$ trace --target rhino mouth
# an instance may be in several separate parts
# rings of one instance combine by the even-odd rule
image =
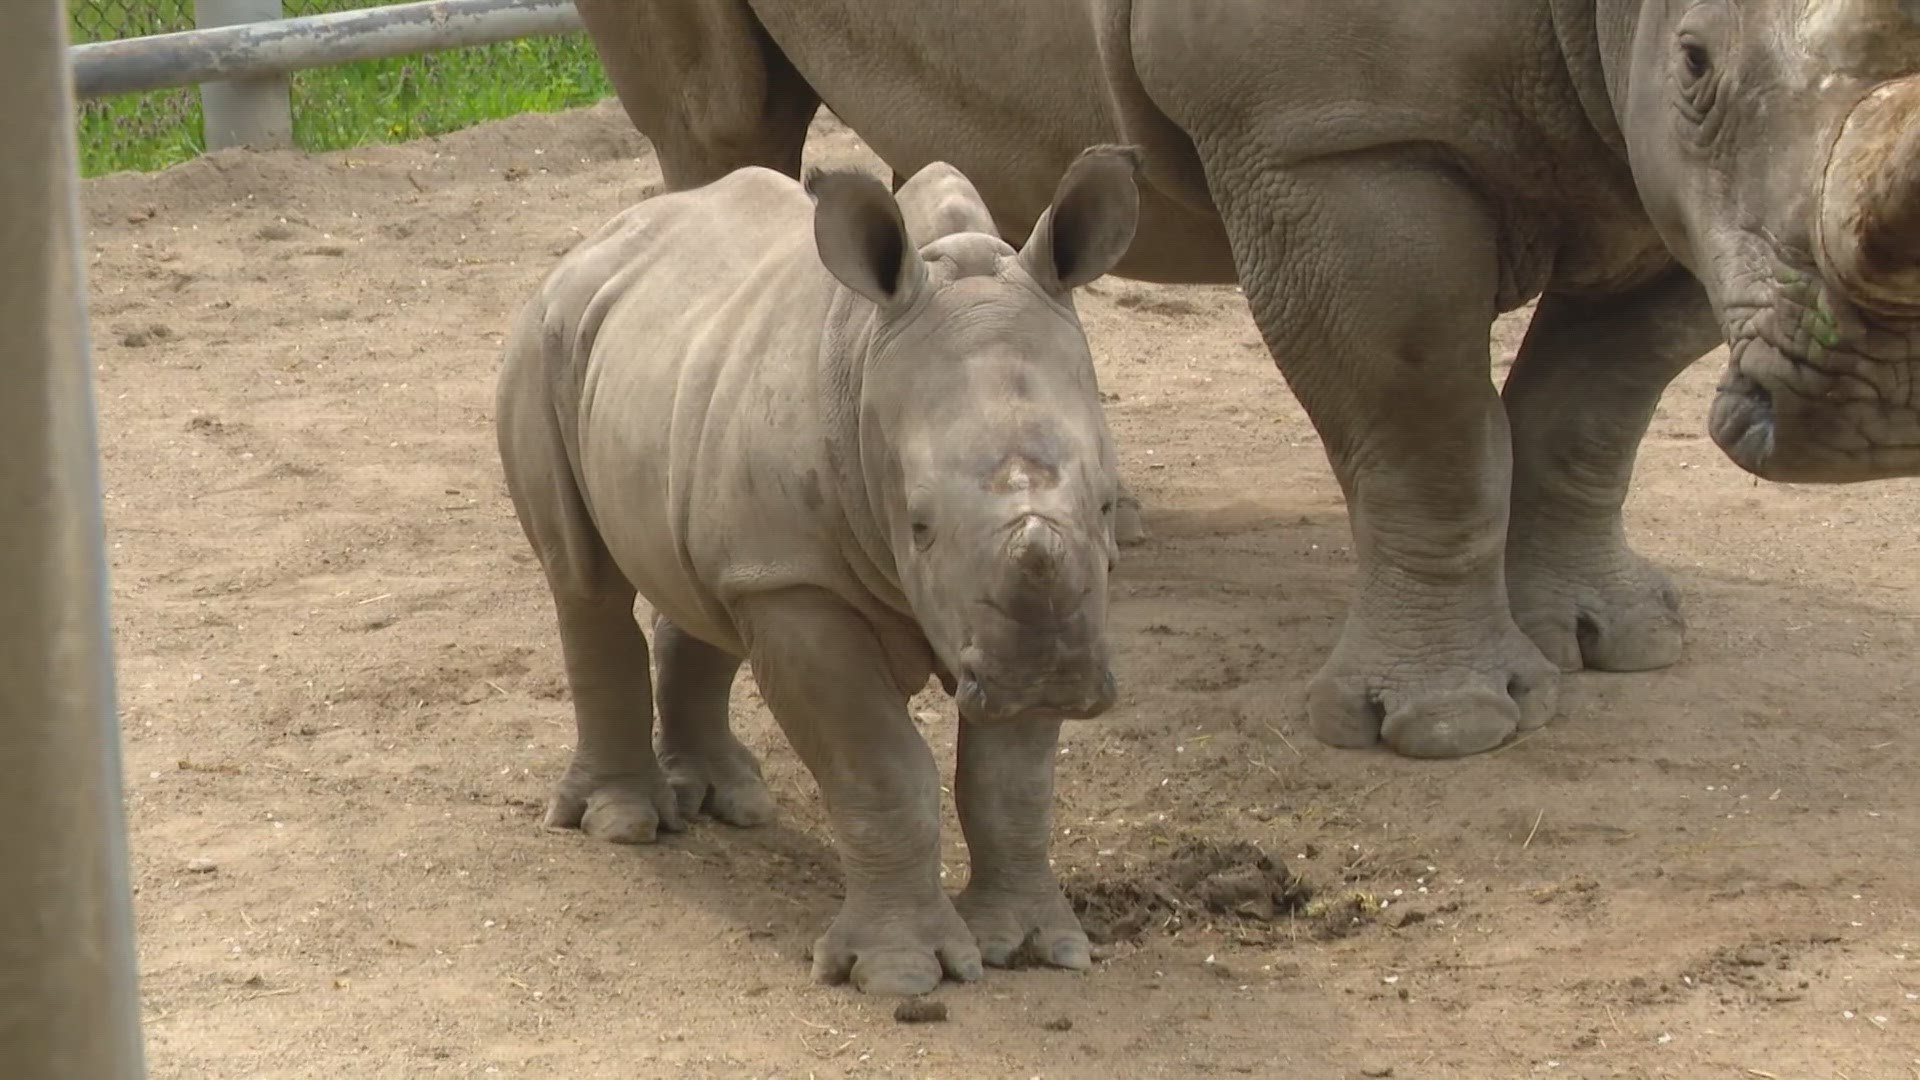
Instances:
[[[1737,362],[1730,362],[1717,390],[1709,415],[1709,429],[1712,438],[1741,469],[1766,478],[1774,457],[1776,430],[1772,394],[1765,386],[1741,372]]]
[[[1117,697],[1117,681],[1111,671],[1105,671],[1098,683],[1091,687],[1078,683],[1016,689],[983,681],[971,674],[960,677],[956,697],[959,712],[964,719],[974,722],[998,723],[1020,720],[1085,720],[1100,717],[1111,709]]]
[[[1748,471],[1764,476],[1772,459],[1775,443],[1775,428],[1771,395],[1763,386],[1739,372],[1736,366],[1730,365],[1728,371],[1717,389],[1709,417],[1710,432],[1715,441],[1734,462]]]
[[[1920,410],[1916,410],[1914,379],[1920,372],[1920,320],[1903,320],[1901,324],[1866,318],[1813,274],[1777,263],[1769,301],[1728,311],[1729,361],[1709,414],[1709,435],[1737,466],[1765,480],[1804,483],[1850,483],[1920,474]]]
[[[1042,719],[1092,719],[1109,711],[1117,700],[1117,680],[1104,660],[1094,660],[1036,678],[1021,678],[993,675],[973,657],[961,663],[954,695],[961,717],[972,722],[999,722]]]

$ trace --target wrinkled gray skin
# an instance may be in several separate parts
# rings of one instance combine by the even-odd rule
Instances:
[[[814,948],[814,976],[888,994],[925,993],[946,974],[969,980],[1025,947],[1046,964],[1087,967],[1089,947],[1048,866],[1053,758],[1062,719],[1098,716],[1115,700],[1104,634],[1117,478],[1114,454],[1071,290],[1110,270],[1136,227],[1138,152],[1099,146],[1071,165],[1042,221],[1018,252],[993,233],[977,192],[949,166],[929,165],[895,197],[876,176],[813,172],[803,184],[774,170],[744,169],[700,190],[659,196],[626,211],[564,258],[515,322],[497,395],[499,448],[514,506],[551,587],[578,727],[577,752],[548,805],[546,823],[614,842],[647,843],[701,809],[738,826],[765,822],[774,808],[756,760],[728,729],[728,692],[744,657],[770,709],[823,791],[847,875],[844,909]],[[973,873],[955,902],[940,887],[938,770],[906,707],[933,674],[956,695],[962,715],[955,792]],[[636,593],[655,609],[653,659],[634,616]]]
[[[1841,482],[1920,473],[1913,372],[1920,355],[1920,0],[614,0],[577,2],[630,117],[655,145],[670,187],[696,186],[746,163],[796,172],[809,119],[822,100],[902,176],[940,156],[974,179],[1006,236],[1018,236],[1045,208],[1048,179],[1082,144],[1125,140],[1147,150],[1138,237],[1116,273],[1157,282],[1239,282],[1283,374],[1317,426],[1347,497],[1360,572],[1344,633],[1307,693],[1311,727],[1325,742],[1443,758],[1486,750],[1552,716],[1561,671],[1658,669],[1680,657],[1685,629],[1672,583],[1627,545],[1620,518],[1636,451],[1664,386],[1722,340],[1733,354],[1708,430],[1739,465],[1767,479]],[[1538,297],[1537,315],[1503,390],[1489,382],[1490,320]]]

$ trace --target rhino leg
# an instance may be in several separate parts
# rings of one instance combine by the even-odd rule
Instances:
[[[1056,750],[1061,722],[1041,721],[991,725],[962,722],[959,732],[955,787],[956,806],[971,858],[971,875],[955,906],[970,927],[988,965],[1008,968],[1024,953],[1047,965],[1081,970],[1091,966],[1089,943],[1049,864]]]
[[[907,714],[908,695],[900,688],[873,627],[836,597],[810,590],[796,590],[744,600],[738,613],[755,679],[775,718],[818,783],[828,810],[845,875],[845,900],[834,922],[812,947],[813,978],[831,984],[850,980],[863,992],[886,996],[922,994],[935,988],[944,974],[968,982],[982,977],[980,951],[940,884],[940,782],[932,754]]]
[[[679,831],[684,827],[673,793],[651,747],[652,707],[646,643],[632,614],[633,593],[609,589],[592,597],[555,592],[564,661],[576,715],[577,745],[571,764],[550,797],[543,824],[552,829],[578,828],[592,838],[614,843],[651,843],[659,831]]]
[[[1322,741],[1346,748],[1385,742],[1402,755],[1442,758],[1483,752],[1552,716],[1559,673],[1514,623],[1506,592],[1504,555],[1511,462],[1506,416],[1490,379],[1488,346],[1499,278],[1495,226],[1477,195],[1460,178],[1417,157],[1400,160],[1381,154],[1266,169],[1242,144],[1211,154],[1208,166],[1254,317],[1284,376],[1317,427],[1347,499],[1358,564],[1358,584],[1341,637],[1306,693],[1311,728]]]
[[[1512,430],[1514,465],[1505,575],[1516,622],[1562,670],[1638,671],[1668,666],[1679,658],[1686,633],[1677,594],[1667,575],[1629,548],[1620,519],[1637,451],[1664,388],[1679,373],[1718,343],[1720,334],[1705,291],[1687,271],[1678,268],[1643,288],[1614,297],[1587,298],[1550,294],[1542,299],[1503,394]]]
[[[759,825],[771,820],[775,807],[756,758],[732,733],[729,722],[729,694],[741,660],[691,636],[663,616],[656,616],[653,625],[653,651],[656,679],[656,702],[659,719],[659,758],[675,791],[681,815],[689,817],[703,810],[722,821],[744,828]]]
[[[808,129],[821,101],[769,37],[745,0],[577,0],[576,6],[626,114],[654,146],[668,187],[674,191],[702,186],[740,168],[760,165],[798,178]]]
[[[509,347],[496,400],[497,436],[508,489],[523,530],[543,567],[555,605],[565,669],[574,704],[578,735],[573,760],[551,795],[544,820],[548,828],[579,828],[594,838],[616,843],[652,843],[658,830],[683,827],[671,788],[657,761],[651,739],[653,709],[647,645],[633,614],[636,591],[618,570],[588,514],[575,482],[541,365],[539,320],[523,318]]]

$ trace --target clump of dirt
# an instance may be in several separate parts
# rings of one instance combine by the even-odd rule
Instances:
[[[1257,930],[1292,921],[1308,913],[1314,889],[1252,843],[1188,839],[1176,844],[1167,856],[1113,878],[1086,873],[1071,876],[1062,885],[1087,934],[1098,945],[1139,938],[1151,927],[1171,932],[1192,926]]]
[[[946,1003],[922,998],[913,998],[902,1002],[894,1008],[893,1017],[896,1021],[904,1024],[933,1023],[946,1022],[949,1018],[949,1009]]]
[[[1837,934],[1823,933],[1808,937],[1759,939],[1740,946],[1718,946],[1679,973],[1680,985],[1692,990],[1707,990],[1727,1004],[1749,1007],[1755,1003],[1780,1004],[1802,1001],[1812,984],[1806,970],[1808,957],[1816,955],[1841,941]]]

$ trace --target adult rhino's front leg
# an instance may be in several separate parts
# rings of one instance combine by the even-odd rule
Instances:
[[[1564,670],[1645,671],[1673,664],[1682,652],[1685,629],[1677,594],[1667,575],[1628,547],[1621,518],[1637,451],[1663,390],[1674,377],[1721,340],[1705,291],[1687,271],[1677,268],[1642,288],[1615,297],[1583,298],[1549,294],[1540,303],[1503,394],[1512,430],[1514,467],[1507,549],[1507,581],[1515,619],[1541,650]]]
[[[1293,390],[1317,427],[1347,498],[1360,578],[1341,637],[1307,692],[1311,728],[1322,741],[1348,748],[1383,741],[1405,756],[1454,757],[1484,751],[1551,718],[1559,673],[1512,620],[1503,570],[1510,474],[1510,443],[1505,415],[1489,375],[1488,340],[1498,276],[1495,230],[1479,200],[1456,178],[1419,159],[1378,155],[1278,169],[1264,167],[1241,147],[1204,153],[1255,320]]]
[[[982,977],[981,952],[939,882],[940,783],[931,752],[908,716],[907,699],[870,624],[833,596],[802,589],[749,600],[740,612],[749,647],[749,663],[765,701],[822,791],[845,873],[846,896],[839,914],[813,947],[812,975],[823,983],[853,982],[864,993],[913,996],[933,990],[945,975],[968,982]]]

